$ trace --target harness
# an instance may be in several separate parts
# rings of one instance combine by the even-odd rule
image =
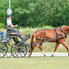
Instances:
[[[45,28],[44,31],[42,33],[39,39],[36,39],[36,40],[42,40],[43,41],[47,40],[45,39],[45,34],[47,33],[45,32],[46,30]],[[42,38],[42,36],[44,37]],[[38,31],[39,31],[39,30]],[[43,35],[44,35],[44,36]]]
[[[67,37],[67,34],[63,31],[62,27],[60,27],[61,31],[61,34],[59,34],[57,33],[57,29],[55,27],[56,36],[57,38],[56,41],[57,43],[59,38],[61,38],[59,39]],[[64,36],[62,36],[62,32],[66,35]],[[61,35],[61,37],[59,37],[57,36],[60,35]]]
[[[56,41],[57,43],[59,38],[60,39],[67,37],[67,34],[63,31],[62,27],[60,27],[61,31],[61,34],[59,34],[57,33],[57,29],[56,28],[54,29],[56,33],[56,37],[52,39],[48,39],[47,43],[49,41],[55,40],[55,38],[57,38]],[[45,28],[41,35],[39,39],[35,39],[38,40],[46,41],[45,35],[46,33],[46,30]],[[62,31],[65,35],[63,37],[62,35]],[[58,35],[61,35],[61,37],[58,37]],[[37,30],[36,33],[38,32]],[[43,35],[43,39],[42,37]]]

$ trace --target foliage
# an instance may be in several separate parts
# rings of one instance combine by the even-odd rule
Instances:
[[[69,6],[69,0],[20,0],[22,1],[18,0],[11,0],[11,8],[13,12],[12,15],[13,16],[12,20],[13,24],[18,24],[19,26],[28,27],[26,26],[31,27],[43,27],[45,25],[50,25],[55,27],[65,25],[69,25],[69,8],[68,10]],[[2,1],[4,0],[0,0],[0,22],[5,24],[6,26],[6,22],[7,16],[6,11],[8,8],[8,2],[9,4],[8,0],[6,0]]]
[[[0,27],[1,29],[4,28],[4,23],[0,23]]]

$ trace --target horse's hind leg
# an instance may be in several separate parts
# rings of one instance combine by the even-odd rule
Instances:
[[[35,45],[31,46],[31,52],[29,57],[31,57],[31,55],[34,49],[37,45],[36,43]]]
[[[42,48],[43,43],[41,43],[40,45],[39,43],[39,48],[42,52],[44,55],[45,56],[46,56],[45,53]]]
[[[52,57],[54,57],[54,54],[58,47],[58,45],[61,43],[56,43],[55,49],[54,50],[51,56]]]

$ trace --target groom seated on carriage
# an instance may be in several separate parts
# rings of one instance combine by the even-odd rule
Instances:
[[[17,35],[15,36],[19,35],[18,36],[24,43],[27,39],[27,37],[22,37],[22,36],[19,32],[18,30],[14,29],[14,27],[19,27],[17,25],[13,25],[11,20],[12,18],[12,16],[10,15],[6,16],[8,17],[7,20],[7,27],[8,27],[7,31],[7,35],[6,40],[2,41],[5,42],[9,42],[10,38],[11,40],[11,35]],[[16,40],[17,39],[13,37],[13,40],[17,43],[20,41]]]
[[[5,34],[3,30],[0,30],[1,40],[2,42],[4,39],[4,34]]]

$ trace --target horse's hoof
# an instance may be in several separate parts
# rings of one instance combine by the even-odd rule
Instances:
[[[46,55],[43,56],[46,57]]]
[[[69,54],[68,55],[69,57]]]
[[[31,55],[28,57],[31,58]]]
[[[54,55],[51,55],[51,57],[54,57]]]

